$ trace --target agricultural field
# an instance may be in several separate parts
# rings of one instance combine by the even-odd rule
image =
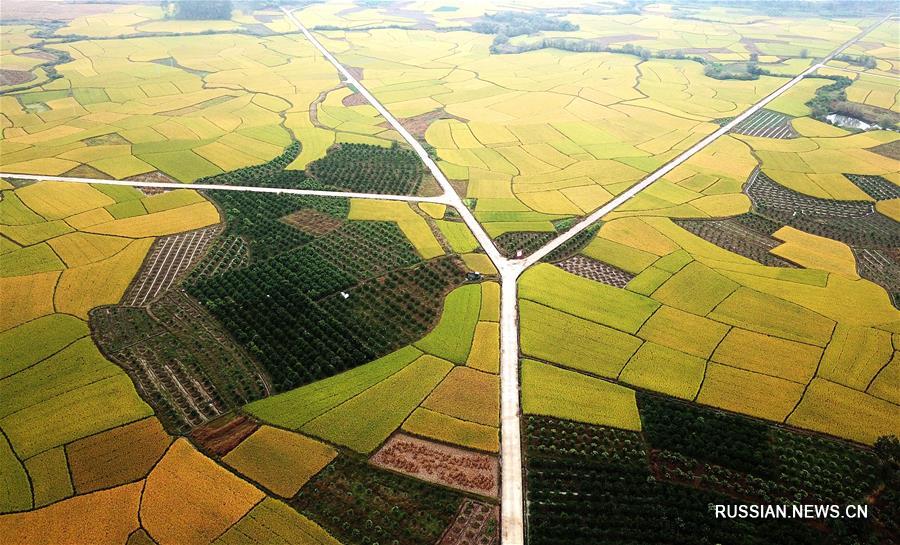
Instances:
[[[900,117],[896,7],[882,0],[822,2],[813,13],[802,3],[580,0],[557,6],[536,0],[474,3],[455,0],[278,2],[215,0],[34,3],[6,0],[0,23],[0,542],[27,545],[239,545],[290,543],[325,545],[760,544],[860,545],[900,541]],[[816,511],[812,519],[720,517],[718,506],[839,506],[842,518]]]

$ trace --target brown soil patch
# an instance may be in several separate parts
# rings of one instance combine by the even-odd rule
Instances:
[[[374,465],[418,478],[430,482],[485,496],[498,497],[499,465],[496,457],[399,433],[391,437],[385,444],[370,460]]]
[[[356,92],[352,94],[347,96],[342,99],[342,104],[348,107],[352,106],[365,105],[369,103],[362,94]]]
[[[426,197],[433,197],[442,195],[443,191],[436,180],[427,170],[423,177],[423,179],[417,194]]]
[[[203,449],[217,456],[223,456],[229,452],[258,429],[259,425],[245,416],[238,416],[230,419],[219,419],[208,423],[194,430],[191,434],[191,438]]]
[[[29,71],[22,70],[0,69],[0,86],[7,86],[23,84],[34,79],[35,78],[34,74]]]
[[[98,179],[110,179],[109,175],[91,166],[82,164],[62,174],[65,176]]]
[[[363,80],[364,76],[364,68],[359,67],[346,66],[347,71],[358,81]]]
[[[306,233],[316,236],[324,235],[340,227],[343,222],[339,219],[320,211],[313,209],[303,209],[282,218],[282,221],[291,225]]]
[[[425,133],[428,127],[434,122],[441,119],[454,119],[465,123],[469,120],[447,113],[444,109],[439,109],[412,117],[398,119],[404,128],[417,138],[424,139]]]
[[[128,180],[143,182],[161,183],[178,183],[178,181],[159,171],[153,171],[151,172],[145,173],[126,178]],[[139,187],[138,189],[148,196],[163,193],[170,190],[165,188],[145,187]]]
[[[868,149],[868,150],[896,160],[900,160],[900,140],[883,144]]]
[[[461,506],[453,523],[449,526],[437,545],[494,545],[499,543],[499,507],[495,505],[490,505],[470,499],[466,499]]]
[[[116,486],[144,478],[162,457],[172,440],[155,416],[73,442],[65,446],[75,491],[82,494],[105,488]]]

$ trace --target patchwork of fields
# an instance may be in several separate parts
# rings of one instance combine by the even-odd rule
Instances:
[[[335,0],[295,8],[302,30],[280,8],[233,4],[229,18],[184,20],[185,0],[148,4],[64,3],[55,10],[7,1],[0,34],[0,541],[26,545],[125,544],[511,545],[563,543],[893,543],[900,535],[896,436],[900,435],[900,123],[896,22],[875,11],[852,15],[765,13],[764,7],[598,2],[550,8],[540,2],[475,4],[426,0],[378,3]],[[710,504],[866,504],[866,521],[724,520],[710,516]],[[577,223],[851,40],[833,59],[590,225]],[[316,39],[360,82],[346,83]],[[858,118],[870,127],[835,126],[830,113]],[[382,116],[357,87],[361,84],[392,114]],[[102,184],[111,178],[149,185]]]

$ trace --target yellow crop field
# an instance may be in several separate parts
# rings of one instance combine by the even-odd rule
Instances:
[[[208,202],[202,202],[179,208],[155,213],[115,220],[108,222],[87,227],[85,231],[93,233],[132,238],[141,238],[168,235],[200,228],[219,223],[219,213],[215,206]]]
[[[403,430],[413,434],[478,450],[496,453],[499,449],[499,428],[470,422],[419,407],[405,421],[402,426]]]
[[[476,326],[471,349],[467,360],[466,365],[475,369],[495,374],[499,373],[499,360],[500,356],[499,337],[500,331],[498,322],[479,321]]]
[[[55,237],[72,231],[73,229],[61,220],[55,220],[53,221],[23,225],[8,225],[0,224],[0,234],[23,246],[29,246]]]
[[[423,402],[421,407],[463,420],[494,427],[499,427],[499,379],[497,375],[480,371],[468,367],[456,366]]]
[[[224,462],[238,471],[283,497],[290,498],[314,475],[334,459],[337,453],[333,448],[301,435],[268,426],[262,426],[222,458]]]
[[[449,372],[454,367],[450,362],[425,354],[402,369],[361,393],[305,424],[301,429],[305,433],[347,446],[358,452],[367,453],[379,446],[393,431],[397,429]]]
[[[140,17],[131,12],[83,17],[58,32],[71,32],[82,38],[58,46],[72,58],[57,69],[63,78],[19,95],[23,100],[4,103],[4,112],[14,128],[28,127],[31,133],[6,133],[8,146],[14,146],[0,161],[4,171],[41,174],[61,174],[85,164],[111,177],[122,178],[156,170],[181,181],[269,161],[290,143],[289,128],[303,141],[303,153],[290,167],[301,168],[322,155],[338,134],[343,140],[365,137],[386,146],[392,137],[380,124],[385,121],[367,106],[343,107],[339,101],[351,91],[345,88],[330,92],[317,120],[313,108],[318,96],[340,84],[337,73],[303,37],[286,35],[252,36],[245,34],[190,34],[212,30],[240,29],[246,23],[280,27],[287,23],[261,22],[254,18],[220,22],[159,20],[163,13],[158,8],[136,7],[124,9],[144,9]],[[182,36],[162,35],[113,40],[92,40],[126,34],[134,36],[151,32],[172,32],[177,26]],[[334,113],[351,112],[356,117],[328,125]],[[32,27],[17,27],[17,36],[27,40]],[[63,88],[72,90],[72,96],[53,94]]]
[[[814,268],[843,275],[855,280],[859,278],[856,269],[856,262],[852,250],[846,244],[830,239],[810,234],[785,226],[771,236],[784,242],[781,245],[771,250],[772,253],[808,268]]]
[[[49,220],[59,219],[92,209],[114,204],[114,200],[89,185],[58,182],[40,182],[22,188],[16,191],[18,198],[32,210]]]
[[[125,543],[131,533],[139,527],[138,513],[143,483],[137,482],[76,497],[30,512],[0,515],[0,530],[5,542],[11,545],[53,545],[89,542],[94,543]]]
[[[522,365],[522,409],[525,413],[551,416],[624,429],[641,430],[641,423],[633,390],[598,379],[588,377],[582,374],[526,359]]]
[[[530,356],[555,362],[566,367],[581,370],[604,377],[615,378],[642,343],[640,339],[608,327],[564,313],[530,301],[520,301],[521,348],[523,353]],[[566,343],[560,344],[558,339],[567,339]]]
[[[721,303],[709,316],[714,319],[737,326],[782,338],[804,342],[818,346],[825,346],[830,339],[834,322],[801,306],[780,300],[772,296],[741,287]]]
[[[775,421],[783,421],[793,409],[803,394],[805,385],[799,384],[782,379],[709,362],[703,385],[696,399],[699,403]]]
[[[822,359],[818,375],[822,378],[863,392],[875,378],[878,373],[891,361],[895,348],[892,344],[890,332],[864,327],[856,327],[838,324]]]
[[[668,306],[662,306],[647,320],[638,332],[637,336],[646,340],[705,359],[709,357],[725,336],[729,329],[727,325]]]
[[[715,350],[712,359],[717,362],[750,371],[782,378],[804,384],[808,383],[815,373],[821,357],[823,350],[819,347],[769,336],[733,327]]]
[[[496,275],[497,271],[490,259],[486,254],[476,253],[466,253],[461,256],[463,261],[470,270],[477,272],[483,275]]]
[[[867,393],[884,400],[897,404],[900,400],[900,393],[896,387],[897,384],[900,379],[900,351],[895,351],[892,359],[889,364],[884,367],[875,378],[867,390]]]
[[[256,543],[270,543],[282,540],[287,543],[292,543],[316,545],[339,545],[341,544],[317,524],[284,503],[271,498],[266,498],[254,507],[250,512],[216,540],[216,545],[238,545],[247,543],[248,536],[252,536]]]
[[[706,368],[706,360],[649,341],[642,345],[626,365],[618,379],[627,384],[652,390],[683,399],[692,400],[698,393]]]
[[[51,239],[48,244],[65,263],[67,267],[77,267],[97,262],[109,258],[123,250],[129,243],[129,239],[79,232],[75,232]]]
[[[25,276],[5,277],[0,277],[0,305],[5,310],[0,315],[0,331],[4,331],[15,326],[54,312],[53,300],[54,296],[54,288],[60,276],[59,272],[52,271]]]
[[[31,481],[35,508],[42,507],[73,495],[73,487],[71,481],[65,452],[61,446],[43,452],[26,460],[24,464]]]
[[[194,449],[187,440],[182,438],[174,442],[162,459],[147,478],[140,506],[140,515],[143,526],[161,543],[178,543],[186,545],[209,543],[242,517],[265,496],[261,491],[230,473]],[[178,517],[173,518],[171,513],[179,513]]]
[[[897,422],[900,422],[900,409],[896,405],[858,391],[831,382],[824,379],[815,379],[792,415],[787,419],[786,423],[833,435],[846,437],[863,443],[872,444],[879,436],[899,433]]]
[[[738,284],[708,267],[698,262],[691,262],[653,293],[653,298],[663,303],[697,315],[705,315],[711,311],[738,288]]]
[[[120,299],[140,267],[143,260],[153,241],[152,237],[133,241],[124,249],[112,257],[101,261],[67,269],[62,275],[57,285],[54,299],[55,305],[58,311],[75,315],[86,319],[88,311],[95,306],[115,303]]]
[[[444,254],[444,251],[425,219],[414,211],[407,203],[395,201],[384,201],[369,199],[352,199],[348,219],[355,220],[371,220],[395,222],[410,242],[424,259],[429,259]]]

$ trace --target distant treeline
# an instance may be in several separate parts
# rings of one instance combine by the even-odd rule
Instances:
[[[163,9],[167,16],[174,19],[185,20],[229,20],[231,16],[233,5],[231,0],[164,0],[162,4]]]
[[[509,11],[505,11],[494,14],[487,14],[471,25],[470,30],[479,33],[496,35],[492,47],[492,52],[500,52],[493,49],[507,44],[510,37],[531,34],[543,31],[575,31],[580,28],[573,23],[540,12],[532,13]]]
[[[869,15],[882,15],[893,12],[897,7],[897,0],[757,0],[753,1],[741,0],[674,0],[675,7],[707,7],[711,5],[725,7],[739,8],[769,15],[801,14],[814,15],[822,17]]]

